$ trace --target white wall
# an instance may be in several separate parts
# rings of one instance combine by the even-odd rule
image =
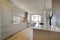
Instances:
[[[11,2],[9,0],[4,0],[5,1],[1,0],[1,4],[2,4],[2,10],[1,10],[2,12],[1,15],[3,16],[1,17],[1,25],[2,27],[1,27],[1,32],[2,34],[1,35],[2,35],[2,39],[1,40],[2,40],[6,38],[9,36],[27,27],[27,23],[23,22],[20,24],[13,25],[13,23],[12,22],[13,20],[12,21],[13,13],[12,12],[13,11],[12,8],[15,8],[15,6],[13,4],[11,4]],[[14,9],[14,10],[17,10],[20,11],[22,15],[22,12],[25,12],[23,11],[21,12],[21,10],[18,9]],[[15,11],[14,12],[15,12]],[[23,25],[24,24],[24,25]]]

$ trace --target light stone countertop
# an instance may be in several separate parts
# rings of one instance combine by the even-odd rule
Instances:
[[[42,30],[49,31],[56,32],[60,32],[60,28],[56,27],[50,29],[46,29],[39,27],[33,27],[33,29]]]

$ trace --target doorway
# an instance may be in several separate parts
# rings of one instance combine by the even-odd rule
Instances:
[[[41,15],[32,15],[31,17],[31,21],[35,24],[34,27],[35,28],[41,28],[40,21],[41,23]]]

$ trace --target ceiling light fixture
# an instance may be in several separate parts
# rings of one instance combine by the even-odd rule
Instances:
[[[43,13],[47,13],[46,12],[45,0],[44,1],[44,8]]]

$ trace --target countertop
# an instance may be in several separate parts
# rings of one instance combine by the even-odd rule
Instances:
[[[39,27],[33,27],[33,29],[40,30],[48,31],[55,32],[60,32],[60,28],[56,27],[51,28],[53,27],[50,28],[52,29],[46,29]]]

